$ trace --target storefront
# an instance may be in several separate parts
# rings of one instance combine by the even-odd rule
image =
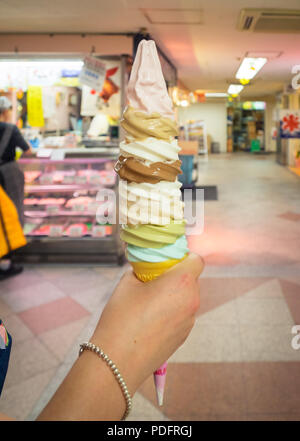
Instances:
[[[227,113],[227,152],[238,151],[249,151],[254,152],[265,151],[265,115],[266,103],[263,101],[240,101],[233,103],[228,102]]]
[[[42,37],[40,41],[30,35],[20,40],[19,54],[9,52],[9,38],[0,41],[0,48],[3,52],[0,58],[0,95],[5,95],[11,100],[13,108],[11,122],[16,124],[32,147],[34,154],[30,157],[21,157],[18,161],[25,174],[24,212],[25,216],[24,230],[29,244],[17,252],[17,258],[22,261],[35,262],[41,261],[114,262],[121,264],[124,256],[119,237],[119,223],[110,220],[117,219],[116,205],[103,195],[113,191],[116,202],[118,181],[113,167],[119,153],[119,143],[122,138],[120,119],[126,103],[126,88],[132,64],[133,38],[126,36],[109,37],[105,36],[64,38],[62,48],[54,54],[59,38]],[[105,73],[101,88],[96,90],[82,81],[82,73],[88,57],[103,65]],[[161,53],[163,68],[167,83],[172,87],[176,81],[176,70]],[[104,47],[108,39],[113,40],[109,47],[114,49],[111,54],[99,49]],[[40,52],[44,42],[45,52]]]

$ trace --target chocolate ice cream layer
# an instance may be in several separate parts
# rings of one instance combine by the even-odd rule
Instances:
[[[141,183],[145,182],[154,184],[160,181],[168,181],[175,182],[177,175],[182,173],[180,168],[181,164],[180,160],[168,163],[160,162],[155,162],[149,165],[149,166],[138,160],[132,157],[128,157],[120,156],[118,161],[115,166],[115,171],[119,174],[120,178],[125,180],[128,182],[132,182]]]

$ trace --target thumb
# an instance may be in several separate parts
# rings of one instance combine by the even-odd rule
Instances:
[[[196,280],[200,276],[204,268],[204,261],[201,257],[201,256],[194,253],[189,253],[189,254],[184,260],[170,268],[164,273],[167,277],[168,273],[170,276],[172,271],[176,271],[177,275],[185,273],[193,274],[192,275]]]

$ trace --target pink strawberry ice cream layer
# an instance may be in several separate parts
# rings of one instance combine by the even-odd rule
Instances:
[[[168,94],[159,59],[156,48],[155,42],[151,40],[150,41],[142,40],[139,45],[131,73],[127,91],[127,96],[130,106],[134,108],[145,112],[149,114],[154,113],[159,113],[163,116],[173,119],[175,118],[171,99]]]

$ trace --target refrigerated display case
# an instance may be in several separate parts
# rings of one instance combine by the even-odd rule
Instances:
[[[117,199],[118,177],[113,168],[116,158],[112,150],[110,155],[102,156],[93,149],[92,153],[80,151],[76,148],[76,152],[66,151],[63,159],[39,158],[22,158],[18,161],[24,173],[25,179],[24,210],[25,219],[24,230],[28,241],[27,245],[16,252],[15,257],[17,261],[30,262],[72,262],[83,263],[94,262],[123,264],[124,255],[119,235],[119,221],[107,223],[108,215],[114,212],[118,221],[117,203],[104,197],[99,197],[99,192],[104,189],[112,189]]]

